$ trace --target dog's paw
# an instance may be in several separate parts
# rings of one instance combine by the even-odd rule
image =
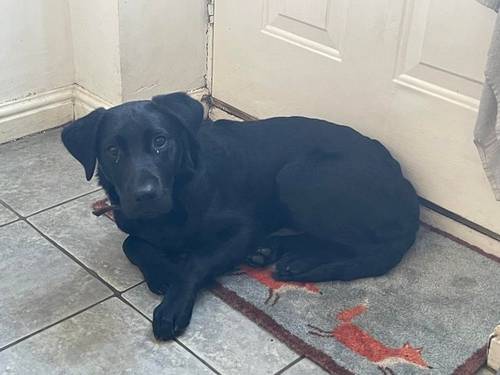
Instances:
[[[257,249],[255,253],[251,255],[246,258],[245,263],[252,267],[263,267],[273,263],[274,260],[272,255],[273,249],[266,247],[261,247]]]
[[[271,237],[266,240],[261,246],[259,246],[255,252],[246,258],[245,263],[252,267],[264,267],[269,265],[275,262],[280,257],[281,251],[279,245],[278,240],[274,239]]]
[[[194,301],[190,299],[180,300],[169,299],[164,301],[155,308],[153,315],[153,332],[156,338],[163,341],[171,340],[180,335],[189,324],[191,318]]]
[[[277,280],[284,281],[305,281],[304,278],[310,271],[321,265],[321,259],[317,259],[311,258],[311,259],[299,257],[293,255],[287,254],[277,262],[275,267],[275,271],[272,276]]]

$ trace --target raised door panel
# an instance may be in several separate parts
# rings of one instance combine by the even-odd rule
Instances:
[[[262,32],[308,50],[337,60],[341,59],[341,47],[342,37],[345,29],[346,15],[348,7],[348,0],[312,0],[308,1],[298,0],[267,0],[264,4],[263,25]]]
[[[483,73],[489,41],[494,25],[494,18],[491,11],[474,1],[456,0],[407,0],[405,5],[401,30],[399,50],[396,67],[395,82],[420,91],[471,109],[477,109],[483,78]]]

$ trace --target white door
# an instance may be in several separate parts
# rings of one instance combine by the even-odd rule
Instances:
[[[321,118],[351,126],[367,135],[381,140],[401,163],[406,174],[416,187],[420,196],[500,234],[500,203],[496,202],[484,174],[472,138],[488,45],[495,18],[495,13],[472,0],[216,0],[212,96],[258,118],[280,115],[303,115]]]

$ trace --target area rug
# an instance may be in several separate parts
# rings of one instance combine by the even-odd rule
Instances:
[[[270,332],[298,353],[310,359],[332,374],[473,374],[485,363],[487,338],[500,319],[500,259],[426,224],[422,224],[416,243],[398,266],[385,276],[347,282],[301,283],[280,282],[271,278],[272,269],[254,269],[243,265],[238,271],[220,278],[212,291],[222,300]],[[105,201],[95,204],[94,211],[106,211]]]

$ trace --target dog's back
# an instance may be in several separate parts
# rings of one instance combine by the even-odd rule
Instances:
[[[326,121],[301,117],[277,117],[263,120],[241,122],[226,120],[221,120],[202,126],[197,135],[201,147],[202,159],[217,165],[217,169],[227,178],[229,172],[245,171],[249,178],[251,174],[260,183],[264,183],[267,177],[275,176],[284,165],[296,160],[311,157],[324,157],[348,160],[353,164],[365,166],[368,171],[375,171],[380,178],[394,178],[402,175],[399,164],[382,144],[359,133],[350,127],[334,124]]]

